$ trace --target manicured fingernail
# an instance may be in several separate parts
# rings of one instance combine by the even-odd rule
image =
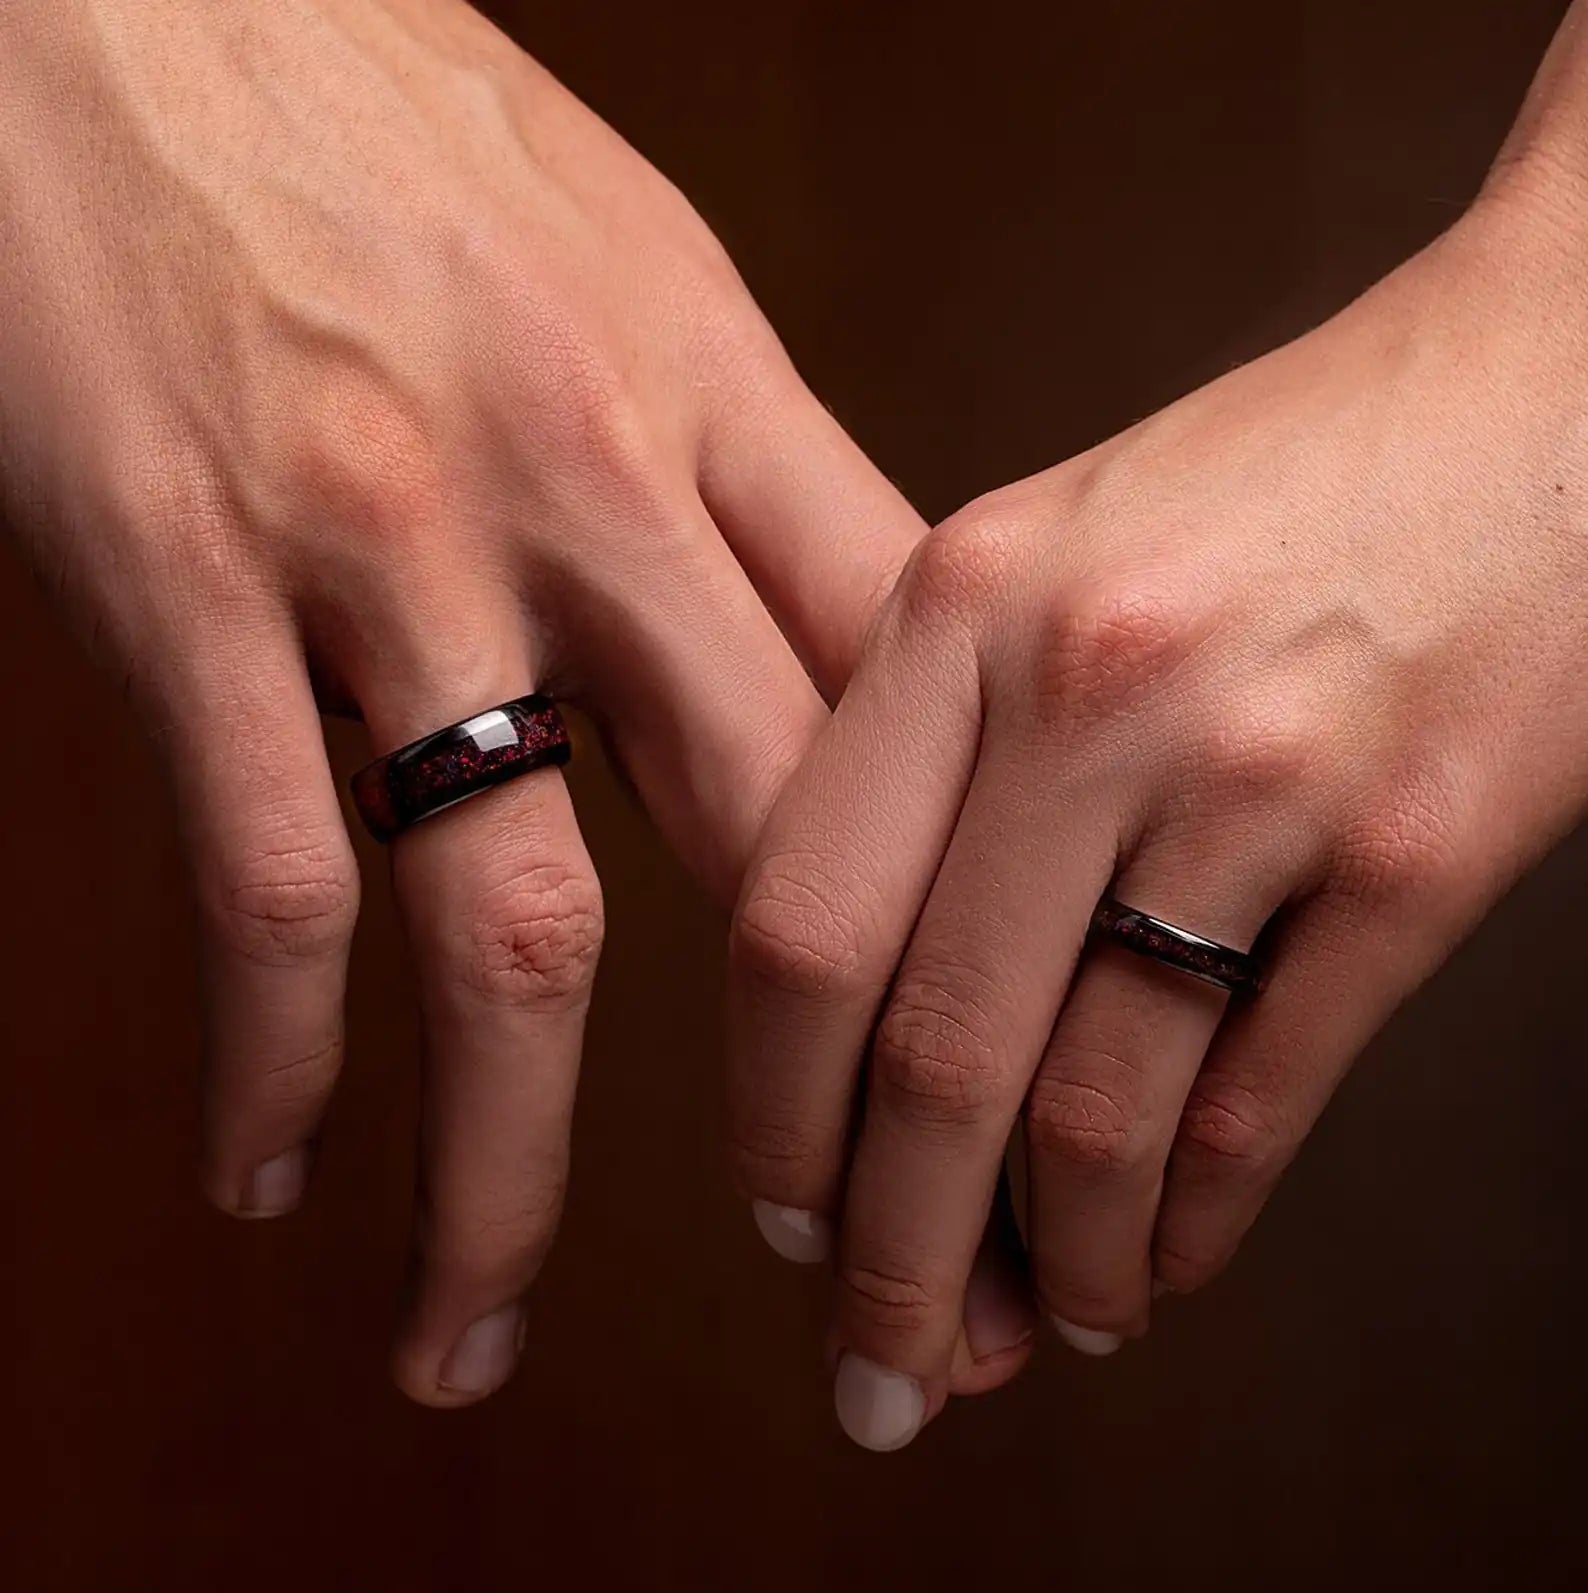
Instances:
[[[267,1161],[254,1171],[243,1194],[238,1215],[250,1218],[270,1218],[286,1214],[300,1203],[306,1186],[310,1160],[308,1147],[299,1145]]]
[[[838,1364],[834,1393],[836,1414],[845,1434],[862,1447],[879,1453],[900,1449],[909,1443],[919,1431],[925,1414],[925,1396],[919,1384],[909,1376],[885,1368],[855,1354],[845,1353]]]
[[[1013,1285],[997,1278],[983,1278],[974,1273],[964,1299],[963,1328],[971,1355],[977,1360],[985,1360],[1031,1340],[1035,1332],[1029,1304]]]
[[[1053,1316],[1052,1323],[1059,1336],[1074,1349],[1089,1356],[1107,1356],[1118,1350],[1123,1342],[1121,1335],[1112,1332],[1086,1328]]]
[[[827,1219],[816,1213],[756,1199],[752,1204],[754,1219],[762,1235],[777,1254],[793,1262],[807,1264],[825,1260],[830,1248],[831,1226]]]
[[[477,1321],[464,1332],[443,1365],[439,1379],[439,1386],[447,1392],[481,1396],[492,1392],[508,1379],[517,1360],[523,1341],[523,1320],[521,1307],[515,1303]]]

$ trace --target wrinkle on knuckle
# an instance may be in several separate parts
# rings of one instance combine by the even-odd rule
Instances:
[[[1366,815],[1348,826],[1341,842],[1331,880],[1332,893],[1363,913],[1426,918],[1430,912],[1458,912],[1468,889],[1454,819],[1447,804],[1424,782],[1406,781],[1394,785],[1374,799]]]
[[[635,386],[584,328],[567,323],[565,310],[556,305],[535,307],[519,314],[520,331],[511,341],[532,354],[506,371],[518,410],[532,417],[526,447],[532,474],[530,492],[565,497],[588,518],[592,504],[602,506],[613,520],[638,518],[661,527],[676,516],[662,485],[657,429]]]
[[[900,589],[907,613],[929,625],[949,620],[973,625],[987,618],[1003,600],[1017,559],[1020,531],[989,502],[975,502],[927,535],[915,550],[900,581]]]
[[[891,1332],[912,1333],[920,1330],[930,1321],[938,1306],[938,1295],[928,1285],[914,1277],[845,1260],[838,1269],[838,1282],[858,1314],[875,1326]]]
[[[198,559],[201,570],[212,566],[220,573],[235,573],[236,561],[229,551],[237,515],[220,474],[195,439],[172,440],[140,434],[137,446],[112,444],[115,466],[109,507],[112,519],[132,533],[133,546],[159,548],[175,569],[190,557]]]
[[[1207,1245],[1195,1245],[1185,1240],[1160,1234],[1153,1245],[1153,1272],[1156,1279],[1176,1294],[1188,1293],[1205,1286],[1227,1267],[1232,1257],[1232,1252],[1215,1250]]]
[[[1129,1308],[1122,1309],[1119,1291],[1109,1292],[1099,1289],[1093,1281],[1077,1276],[1073,1268],[1066,1268],[1063,1259],[1039,1252],[1033,1259],[1033,1287],[1044,1314],[1095,1328],[1106,1328],[1113,1325],[1128,1326],[1131,1313]]]
[[[1134,709],[1168,681],[1195,648],[1203,624],[1187,605],[1150,585],[1073,587],[1062,596],[1036,626],[1031,688],[1038,713],[1045,720],[1069,721],[1107,718]]]
[[[755,1195],[774,1199],[784,1195],[786,1203],[799,1204],[797,1191],[803,1188],[826,1159],[819,1137],[811,1131],[790,1123],[759,1119],[753,1122],[737,1121],[730,1124],[727,1155],[740,1186]]]
[[[1069,1175],[1101,1180],[1125,1177],[1147,1164],[1147,1146],[1142,1115],[1126,1095],[1068,1073],[1061,1063],[1050,1072],[1046,1067],[1034,1084],[1026,1109],[1027,1132],[1034,1160],[1060,1165]]]
[[[223,945],[250,962],[287,965],[345,955],[358,911],[359,881],[345,835],[306,829],[293,838],[241,846],[221,862],[203,892],[206,918]]]
[[[312,1048],[266,1065],[260,1075],[261,1092],[270,1106],[291,1107],[316,1102],[329,1093],[336,1080],[343,1059],[344,1043],[342,1037],[338,1035]]]
[[[552,1011],[580,1006],[588,997],[604,937],[604,906],[600,886],[591,872],[568,866],[544,864],[526,871],[484,896],[475,906],[460,947],[464,983],[478,995],[500,1004]]]
[[[1197,1085],[1183,1108],[1177,1150],[1190,1150],[1214,1175],[1258,1182],[1268,1178],[1283,1161],[1287,1137],[1271,1109],[1252,1091],[1233,1082]]]
[[[871,1052],[875,1087],[884,1094],[891,1108],[908,1121],[947,1129],[969,1125],[998,1109],[1010,1086],[997,1048],[985,1038],[985,1021],[969,1003],[958,1001],[939,986],[913,982],[899,986],[878,1028]]]
[[[642,406],[632,394],[613,381],[602,381],[577,386],[569,421],[572,431],[569,441],[591,475],[599,481],[621,487],[631,495],[645,502],[657,494],[656,441]]]
[[[863,962],[863,935],[851,902],[839,907],[847,894],[834,888],[827,866],[810,854],[793,854],[769,859],[759,867],[734,919],[731,955],[735,963],[772,988],[794,996],[812,998],[844,992],[860,975]]]
[[[265,529],[292,524],[307,510],[317,523],[332,524],[370,544],[402,549],[427,541],[449,514],[449,495],[441,452],[418,406],[397,394],[377,375],[355,371],[325,378],[319,390],[305,397],[302,411],[281,439],[288,502],[258,505],[255,516]]]
[[[1329,733],[1322,716],[1301,702],[1276,700],[1238,715],[1224,715],[1209,734],[1202,755],[1222,804],[1240,807],[1251,806],[1268,807],[1294,798],[1312,780]]]

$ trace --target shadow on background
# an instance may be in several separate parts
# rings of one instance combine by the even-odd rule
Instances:
[[[134,730],[9,566],[0,577],[0,717],[29,733],[8,750],[0,863],[11,911],[0,999],[6,1489],[0,1579],[16,1589],[430,1589],[522,1585],[718,1588],[1093,1588],[1579,1587],[1581,1312],[1569,1285],[1584,1102],[1581,913],[1588,898],[1588,836],[1563,849],[1398,1020],[1349,1083],[1230,1276],[1203,1297],[1167,1304],[1149,1341],[1100,1366],[1048,1351],[1013,1390],[951,1411],[913,1450],[884,1460],[848,1450],[833,1431],[819,1349],[820,1287],[765,1254],[722,1175],[717,1097],[721,930],[593,757],[572,778],[610,902],[611,932],[589,1047],[568,1223],[535,1298],[524,1372],[487,1408],[445,1416],[406,1407],[384,1380],[383,1351],[406,1232],[416,1068],[413,1000],[377,863],[353,970],[350,1065],[309,1209],[281,1225],[230,1226],[197,1199],[188,902],[162,790]],[[526,44],[681,184],[719,229],[813,385],[930,516],[1063,457],[1327,313],[1452,220],[1475,189],[1562,10],[1562,0],[1135,0],[1070,6],[936,0],[663,6],[556,0],[495,10]],[[340,771],[361,757],[356,733],[332,728]]]

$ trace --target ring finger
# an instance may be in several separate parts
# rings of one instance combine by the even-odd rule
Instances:
[[[1030,1174],[1029,1223],[1033,1279],[1041,1304],[1066,1342],[1086,1354],[1107,1354],[1147,1325],[1151,1286],[1150,1250],[1165,1168],[1184,1103],[1227,1005],[1227,992],[1098,935],[1089,943],[1034,1080],[1025,1113]],[[1283,872],[1255,864],[1237,848],[1204,846],[1193,870],[1183,848],[1147,848],[1125,869],[1111,890],[1116,901],[1234,948],[1250,946],[1282,894]]]
[[[602,894],[558,771],[540,768],[396,835],[391,861],[397,898],[416,962],[424,1047],[423,1113],[413,1288],[393,1360],[398,1383],[421,1403],[456,1406],[482,1397],[504,1382],[515,1366],[522,1333],[522,1295],[538,1270],[560,1216],[575,1088],[589,994],[602,938]],[[378,752],[392,749],[529,692],[541,672],[514,606],[483,620],[477,612],[431,628],[454,644],[430,647],[414,672],[386,659],[358,696]]]

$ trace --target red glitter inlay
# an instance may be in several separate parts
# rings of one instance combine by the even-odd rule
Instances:
[[[1107,898],[1094,913],[1093,928],[1128,949],[1236,993],[1257,993],[1262,988],[1261,967],[1252,955],[1212,942]]]
[[[425,737],[367,765],[352,780],[352,794],[361,817],[377,840],[387,841],[416,822],[456,802],[541,767],[566,763],[572,752],[566,727],[553,701],[540,695],[515,700]]]

